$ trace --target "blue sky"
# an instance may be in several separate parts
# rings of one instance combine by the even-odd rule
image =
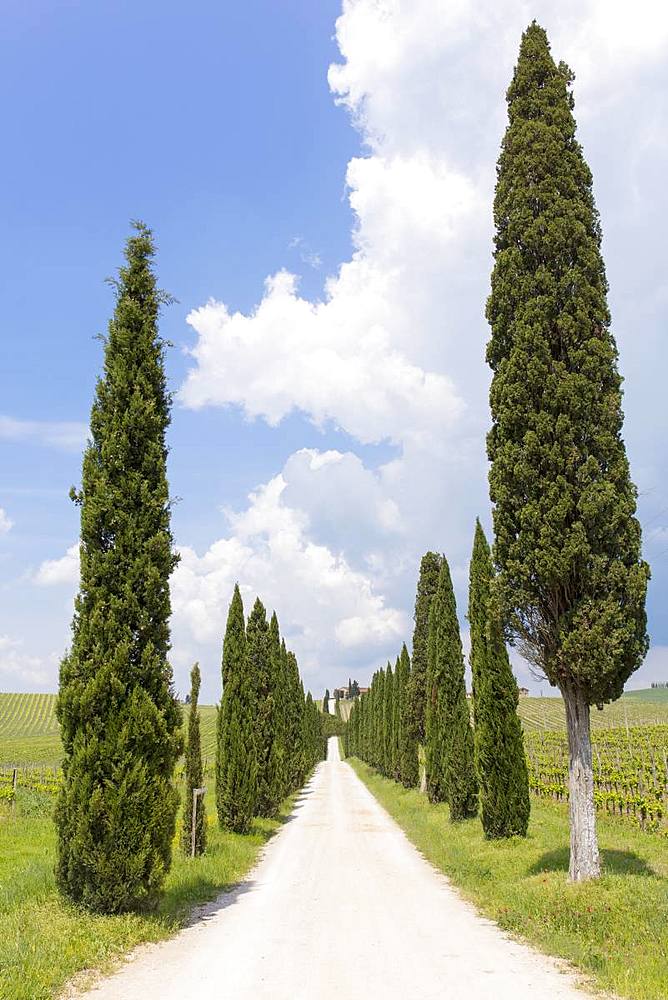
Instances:
[[[547,26],[556,58],[566,58],[576,71],[576,110],[603,223],[614,322],[626,384],[626,435],[653,574],[649,603],[653,651],[633,685],[668,676],[668,631],[664,611],[668,577],[667,414],[663,390],[668,299],[661,232],[666,216],[666,62],[668,18],[659,4],[640,2],[655,29],[648,37],[637,9],[591,0],[560,5],[504,0],[487,14],[471,3],[396,0],[200,2],[196,3],[9,1],[0,24],[0,58],[5,154],[0,164],[2,366],[0,373],[0,684],[4,690],[56,689],[58,659],[67,642],[76,574],[77,515],[66,494],[79,477],[81,443],[102,354],[99,340],[114,305],[105,277],[115,272],[131,218],[143,218],[157,233],[159,280],[178,300],[162,318],[175,404],[170,438],[175,537],[183,558],[174,580],[174,669],[181,688],[193,659],[202,661],[205,697],[217,699],[220,638],[232,583],[239,578],[249,603],[257,592],[277,611],[314,692],[357,674],[362,681],[409,637],[419,554],[430,546],[449,555],[463,614],[468,554],[475,515],[489,523],[483,438],[487,424],[484,304],[489,280],[494,165],[506,115],[503,98],[522,30],[534,14]]]

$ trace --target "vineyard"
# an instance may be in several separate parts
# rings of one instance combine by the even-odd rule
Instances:
[[[593,738],[593,752],[596,810],[633,820],[642,830],[668,832],[668,724],[595,730]],[[525,733],[525,744],[529,766],[530,787],[535,794],[560,801],[568,799],[568,754],[565,734],[561,732],[530,730]]]
[[[605,706],[601,711],[593,707],[591,714],[592,730],[634,727],[649,725],[668,725],[668,689],[658,693],[652,690],[625,693],[618,701]],[[565,731],[565,714],[562,699],[557,697],[520,697],[518,712],[524,724],[525,730],[544,730]]]
[[[596,804],[599,810],[629,819],[645,830],[668,832],[668,691],[641,691],[627,694],[601,712],[592,710]],[[13,800],[13,768],[17,768],[17,788],[53,795],[58,785],[61,748],[55,709],[56,696],[41,694],[0,694],[0,802]],[[522,697],[518,710],[523,722],[532,791],[543,798],[566,801],[568,793],[568,765],[563,704],[559,698]],[[203,764],[210,781],[214,763],[216,739],[216,706],[200,706]],[[341,701],[341,716],[346,720],[353,702]],[[183,706],[184,722],[187,715],[187,706]]]

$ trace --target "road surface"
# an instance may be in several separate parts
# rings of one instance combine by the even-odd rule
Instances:
[[[293,815],[268,846],[261,862],[240,887],[211,905],[205,917],[167,942],[144,947],[120,971],[84,995],[91,1000],[438,1000],[584,1000],[572,976],[559,970],[555,962],[505,937],[495,925],[481,917],[450,888],[446,880],[425,861],[339,755],[337,739],[330,739],[328,761],[321,763],[300,798]]]

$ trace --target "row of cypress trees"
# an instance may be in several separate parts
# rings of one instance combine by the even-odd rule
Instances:
[[[471,665],[473,680],[473,728],[465,684],[465,668],[454,591],[446,557],[430,552],[422,558],[417,591],[412,666],[405,644],[393,670],[391,663],[374,674],[369,691],[356,700],[351,711],[345,741],[347,754],[360,757],[384,775],[412,788],[419,783],[419,743],[424,746],[424,787],[431,802],[447,802],[452,821],[474,817],[480,808],[485,836],[495,838],[526,834],[530,809],[527,769],[520,722],[517,714],[518,694],[492,593],[493,568],[490,549],[481,526],[477,521],[470,569],[469,618],[471,629]]]
[[[248,831],[253,818],[275,816],[282,800],[302,785],[308,772],[326,754],[319,709],[308,692],[305,697],[296,659],[281,637],[276,612],[269,621],[263,603],[257,598],[246,624],[240,590],[236,584],[229,610],[223,647],[222,666],[223,695],[218,714],[216,765],[216,806],[220,826],[241,833]]]

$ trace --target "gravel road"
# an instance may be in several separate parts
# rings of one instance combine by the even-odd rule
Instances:
[[[345,762],[340,761],[337,739],[330,739],[328,760],[320,765],[301,796],[294,814],[268,846],[261,862],[240,887],[210,906],[202,919],[168,942],[142,948],[120,971],[84,995],[91,1000],[283,1000],[489,1000],[584,1000],[572,977],[547,958],[505,937],[497,927],[479,916],[418,853]]]

